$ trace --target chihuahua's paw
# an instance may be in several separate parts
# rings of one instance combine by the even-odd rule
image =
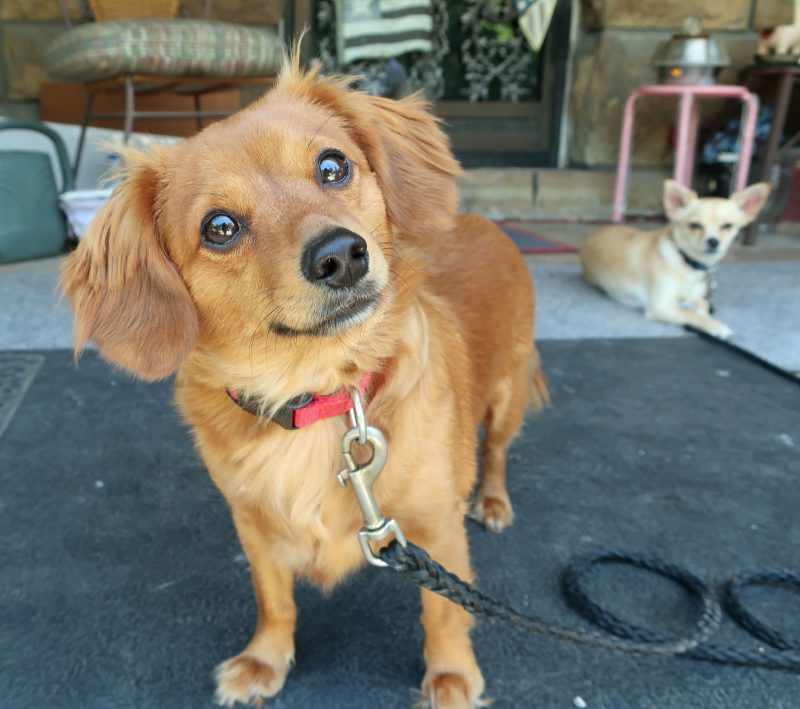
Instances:
[[[422,695],[416,707],[427,709],[473,709],[486,706],[491,702],[481,697],[484,687],[484,680],[476,666],[474,672],[467,674],[456,672],[429,673],[424,680],[422,688]]]
[[[217,685],[214,701],[223,707],[233,707],[239,704],[262,707],[265,700],[277,694],[283,686],[291,665],[290,661],[279,663],[270,663],[262,662],[252,655],[242,653],[224,662],[217,667],[215,674]]]
[[[514,519],[514,511],[508,498],[502,498],[488,495],[483,497],[479,497],[474,504],[471,515],[475,519],[483,523],[488,530],[492,532],[499,533],[512,524]]]
[[[712,320],[705,329],[711,335],[722,340],[727,340],[732,336],[733,332],[728,326],[723,323],[716,320]]]

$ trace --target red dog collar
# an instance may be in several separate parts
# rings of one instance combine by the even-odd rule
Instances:
[[[347,389],[342,389],[332,394],[324,395],[305,393],[293,398],[275,412],[269,420],[278,424],[285,429],[290,430],[305,428],[319,421],[348,413],[354,407],[352,397]],[[253,415],[260,416],[260,405],[258,400],[246,397],[227,387],[226,392],[233,402]],[[358,383],[359,392],[364,395],[371,379],[371,372],[366,372]]]

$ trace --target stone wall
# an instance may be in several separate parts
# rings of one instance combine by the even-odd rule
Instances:
[[[616,165],[620,125],[625,98],[635,87],[654,80],[655,74],[649,63],[656,46],[679,29],[686,15],[701,14],[705,24],[728,48],[735,65],[722,74],[721,81],[734,81],[738,69],[751,61],[760,29],[791,21],[793,0],[586,0],[579,0],[581,27],[573,56],[573,72],[569,110],[569,161],[573,166],[604,167]],[[26,118],[37,118],[39,86],[46,77],[41,58],[48,44],[65,29],[56,0],[0,0],[0,114]],[[642,102],[637,115],[634,158],[635,165],[660,166],[671,162],[668,134],[674,115],[668,101],[651,99]],[[279,13],[275,8],[283,3],[264,0],[213,0],[212,18],[257,24],[274,24]],[[86,14],[86,0],[66,0],[74,21]],[[201,12],[206,0],[182,0],[183,12],[195,16]]]
[[[22,118],[36,118],[38,111],[37,101],[40,83],[46,78],[42,63],[42,57],[45,47],[65,29],[57,0],[0,0],[0,109],[4,114]],[[77,19],[81,16],[80,0],[68,0],[67,5],[72,16]]]
[[[707,29],[713,31],[718,41],[727,46],[733,64],[719,76],[722,83],[735,83],[738,70],[751,62],[757,46],[758,33],[761,29],[792,22],[792,0],[603,0],[580,0],[581,27],[575,48],[569,110],[570,143],[569,160],[575,166],[602,167],[616,165],[624,103],[629,94],[639,85],[655,82],[655,70],[650,64],[651,57],[659,43],[667,39],[679,29],[687,15],[700,15]],[[668,99],[644,99],[638,107],[634,139],[634,165],[658,166],[670,163],[672,156],[669,140],[670,127],[674,122],[673,104]],[[705,104],[707,119],[713,117],[719,106]]]

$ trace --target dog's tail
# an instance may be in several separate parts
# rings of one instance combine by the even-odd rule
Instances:
[[[534,343],[529,360],[529,386],[528,403],[531,410],[538,413],[551,403],[551,399],[548,385],[548,381],[541,367],[541,358],[538,351]]]

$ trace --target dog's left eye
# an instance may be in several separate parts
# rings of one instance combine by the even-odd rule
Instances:
[[[726,223],[721,226],[722,231],[723,230],[728,230],[732,228],[734,224],[730,223]]]
[[[204,219],[201,229],[203,239],[209,245],[216,247],[224,247],[230,245],[233,240],[238,234],[240,230],[240,225],[233,217],[226,213],[217,212],[209,215]]]
[[[350,161],[346,159],[344,155],[337,151],[329,150],[322,153],[318,159],[318,169],[320,179],[323,185],[328,184],[341,185],[347,182],[350,176],[351,168]]]

